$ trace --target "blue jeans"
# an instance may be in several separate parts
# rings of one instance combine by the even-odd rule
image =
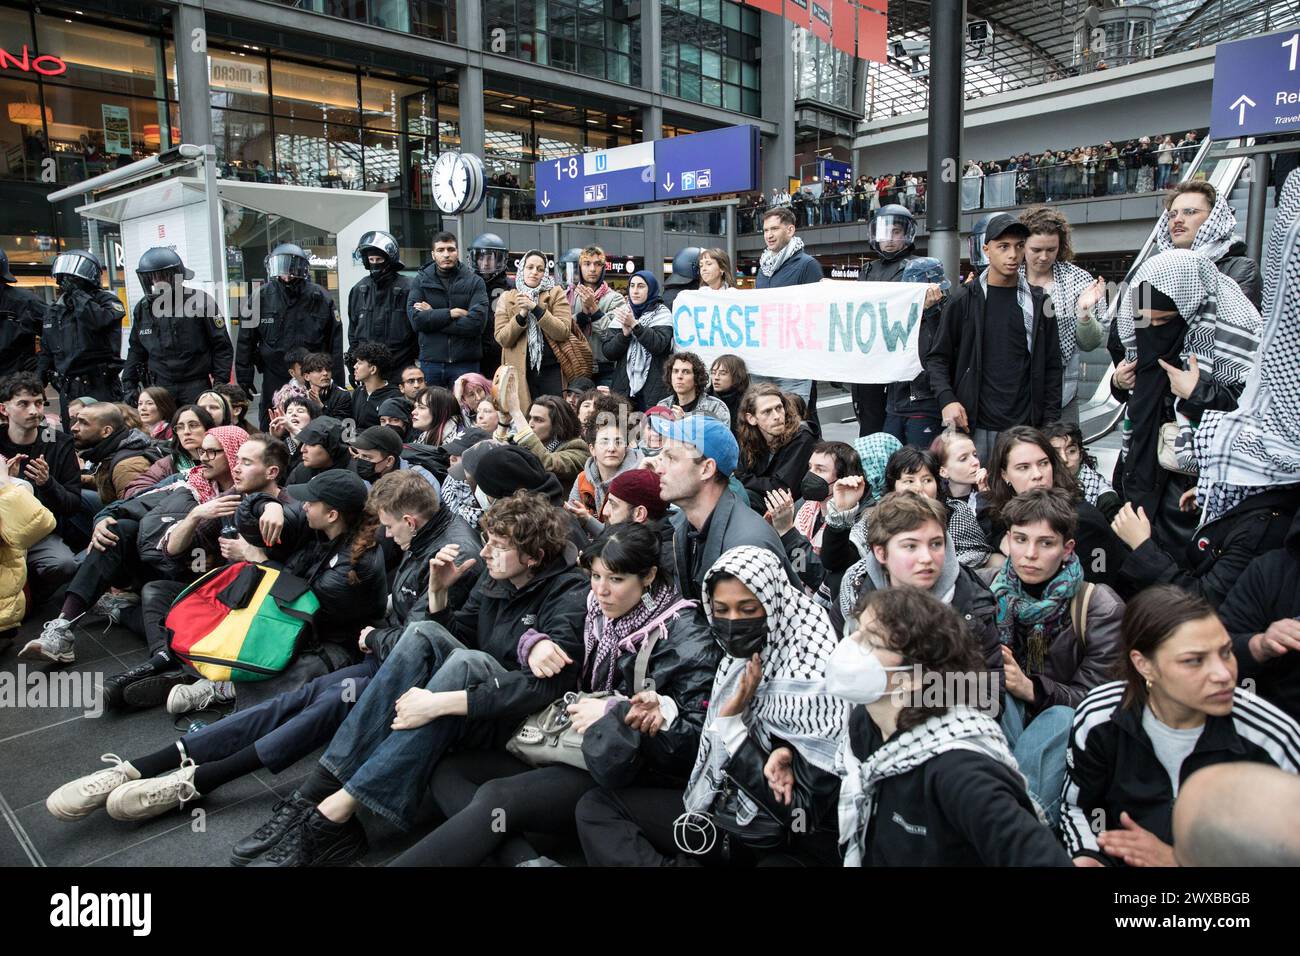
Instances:
[[[433,692],[466,690],[471,684],[506,672],[506,668],[487,653],[466,648],[439,624],[426,621],[411,623],[334,736],[319,763],[345,785],[344,790],[364,806],[404,830],[410,829],[439,759],[455,744],[486,743],[495,728],[489,723],[473,723],[460,716],[441,717],[415,729],[392,731],[396,700],[409,689],[419,686]]]
[[[942,430],[942,423],[939,418],[916,417],[907,417],[888,412],[883,430],[897,438],[901,443],[921,449],[928,450],[932,441]]]
[[[1061,704],[1043,710],[1026,725],[1024,703],[1007,693],[1004,698],[1004,709],[1000,723],[1018,763],[1026,778],[1030,793],[1044,810],[1052,827],[1058,824],[1066,771],[1066,754],[1074,710]]]
[[[476,360],[468,362],[452,363],[429,362],[421,359],[418,364],[425,376],[427,386],[438,386],[451,389],[457,379],[462,375],[480,371],[480,362]]]

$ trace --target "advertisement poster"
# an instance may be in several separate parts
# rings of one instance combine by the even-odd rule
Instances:
[[[104,153],[131,155],[132,151],[129,108],[104,104],[101,108],[104,134]]]

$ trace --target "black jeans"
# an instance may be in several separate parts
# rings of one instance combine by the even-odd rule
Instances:
[[[104,552],[91,547],[68,587],[68,591],[78,596],[89,605],[93,605],[111,586],[126,587],[157,577],[157,572],[143,563],[139,557],[136,539],[139,528],[138,521],[123,518],[111,527],[119,540]]]
[[[390,864],[394,866],[478,866],[494,854],[503,865],[515,865],[540,855],[518,835],[524,833],[571,834],[575,828],[574,811],[581,796],[597,785],[588,772],[561,765],[533,769],[504,751],[466,751],[443,759],[431,780],[435,800],[448,819]]]

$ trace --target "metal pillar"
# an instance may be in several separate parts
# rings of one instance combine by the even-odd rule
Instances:
[[[653,94],[655,105],[641,107],[642,142],[650,142],[661,138],[664,116],[660,100],[662,89],[662,63],[661,48],[662,14],[659,0],[644,0],[641,4],[641,79],[643,88]],[[664,278],[664,261],[666,245],[664,234],[664,216],[650,216],[643,219],[645,268],[663,284]],[[557,248],[557,256],[563,252]]]
[[[795,152],[795,128],[794,111],[795,89],[793,54],[794,25],[781,16],[761,16],[761,48],[763,52],[760,78],[762,116],[777,123],[777,135],[763,139],[761,181],[765,204],[774,188],[784,192],[790,176],[798,173],[793,167]]]
[[[959,275],[960,257],[960,165],[963,98],[964,0],[932,0],[930,28],[930,81],[928,121],[927,223],[929,234],[928,254],[942,261],[946,274],[954,279]]]
[[[469,50],[469,64],[458,69],[458,91],[460,151],[483,158],[485,154],[485,120],[482,57],[483,26],[482,19],[482,4],[477,0],[456,0],[457,39]],[[467,254],[468,245],[479,235],[487,230],[487,205],[485,201],[477,210],[460,213],[458,220],[460,247]]]
[[[1263,153],[1259,153],[1251,157],[1251,179],[1248,192],[1246,234],[1246,255],[1258,265],[1262,260],[1264,236],[1264,225],[1270,164],[1269,156]]]
[[[173,12],[173,28],[179,96],[181,131],[185,142],[202,146],[212,143],[212,132],[205,18],[200,0],[182,0]],[[178,142],[176,131],[172,130],[172,143]]]

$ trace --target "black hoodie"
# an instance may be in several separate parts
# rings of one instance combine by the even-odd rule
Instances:
[[[43,428],[39,429],[36,441],[29,445],[18,445],[10,441],[7,428],[0,424],[0,452],[8,461],[19,454],[26,454],[30,460],[43,455],[50,474],[50,479],[45,486],[33,488],[39,501],[57,517],[72,516],[81,510],[80,483],[80,473],[72,437],[64,433]],[[45,442],[42,437],[42,433],[48,433],[50,440]]]
[[[310,468],[304,463],[297,465],[290,474],[286,486],[304,484],[320,473],[333,469],[354,470],[351,453],[349,447],[343,438],[343,422],[329,416],[320,416],[304,427],[297,437],[299,448],[305,444],[322,445],[331,458],[331,464],[324,468]]]

